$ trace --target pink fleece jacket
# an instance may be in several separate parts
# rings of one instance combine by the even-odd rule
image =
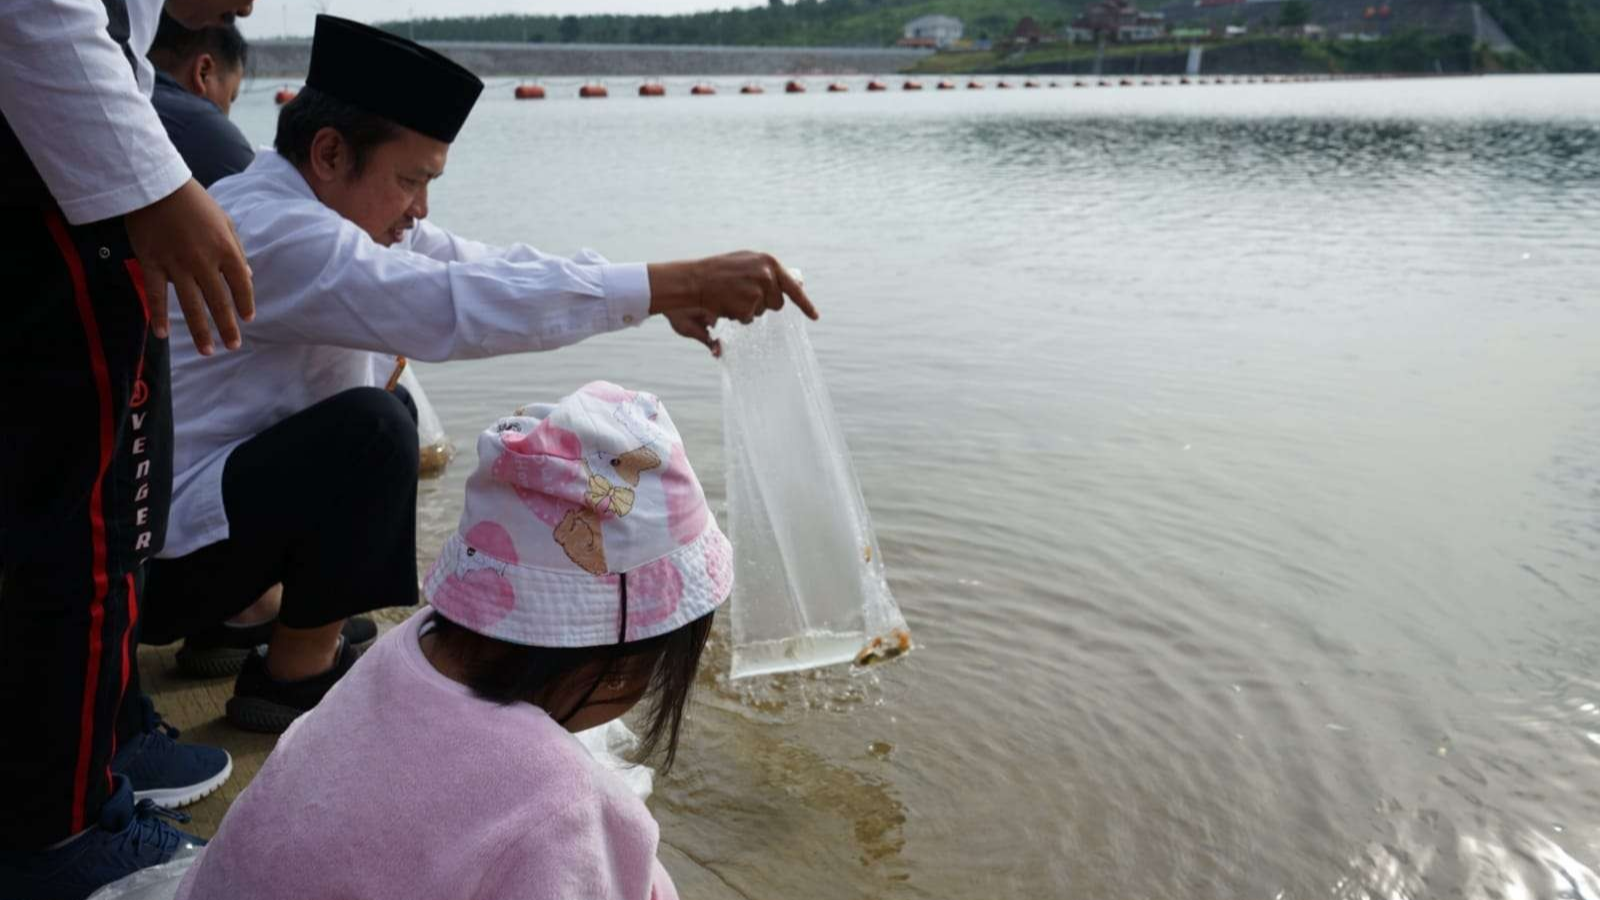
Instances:
[[[230,808],[216,836],[180,886],[176,900],[256,900],[260,898],[337,898],[341,900],[465,900],[469,898],[614,898],[676,900],[676,889],[657,859],[658,826],[644,805],[617,776],[602,768],[576,739],[542,710],[526,703],[504,707],[475,698],[468,688],[439,674],[422,654],[418,640],[426,609],[379,640],[314,710],[299,719],[286,731],[254,780]]]

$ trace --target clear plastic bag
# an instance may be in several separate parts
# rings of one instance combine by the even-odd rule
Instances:
[[[423,390],[412,366],[407,365],[401,372],[398,381],[410,394],[418,410],[418,429],[420,456],[419,477],[435,477],[442,474],[454,455],[454,446],[446,434],[440,420]]]
[[[186,846],[177,851],[171,860],[159,865],[139,870],[100,888],[90,895],[89,900],[173,900],[183,878],[203,853],[203,849]]]
[[[731,605],[734,678],[806,669],[847,662],[865,665],[900,656],[911,648],[910,633],[887,584],[884,565],[857,478],[806,332],[804,315],[791,304],[752,322],[720,329],[729,526],[735,561],[735,587]]]
[[[628,761],[628,757],[638,749],[640,739],[619,718],[605,724],[576,733],[575,737],[601,766],[617,775],[640,800],[647,800],[653,792],[654,769],[644,765],[636,765]]]

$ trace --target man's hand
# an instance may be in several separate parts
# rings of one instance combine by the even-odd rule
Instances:
[[[708,348],[714,358],[720,358],[722,351],[721,342],[711,336],[710,329],[718,319],[704,309],[683,309],[670,312],[664,314],[673,330],[681,336],[700,342]]]
[[[168,335],[167,283],[173,284],[186,321],[201,356],[212,354],[210,320],[214,320],[225,346],[231,350],[241,345],[235,314],[247,323],[254,315],[252,276],[230,219],[198,183],[191,179],[171,195],[124,217],[130,243],[143,271],[146,297],[150,305],[152,332],[162,339]]]
[[[767,310],[780,310],[787,296],[812,320],[818,319],[818,313],[800,285],[773,256],[762,253],[742,251],[692,261],[652,264],[648,267],[651,295],[650,313],[679,314],[672,327],[681,334],[701,340],[698,334],[685,332],[678,322],[695,321],[706,329],[719,318],[734,319],[747,324]],[[682,313],[696,309],[703,315],[693,320]]]

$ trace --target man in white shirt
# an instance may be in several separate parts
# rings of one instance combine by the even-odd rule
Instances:
[[[718,318],[749,319],[790,299],[815,317],[805,293],[770,255],[742,253],[668,264],[612,264],[590,250],[566,260],[521,244],[499,248],[464,239],[427,223],[428,185],[443,172],[449,147],[481,90],[482,82],[445,57],[393,35],[335,17],[319,16],[306,88],[280,111],[275,150],[261,149],[246,172],[217,182],[211,193],[234,219],[257,280],[258,314],[240,351],[222,358],[175,351],[173,370],[178,442],[171,535],[151,574],[146,632],[174,638],[234,616],[274,583],[283,584],[282,605],[266,654],[248,657],[228,706],[229,720],[243,727],[277,732],[318,701],[355,659],[340,636],[342,620],[358,612],[416,601],[415,516],[417,445],[414,425],[399,401],[382,389],[398,355],[432,361],[551,349],[665,314],[677,332],[719,351],[707,328]]]
[[[209,353],[211,316],[229,346],[252,309],[249,273],[226,216],[191,177],[150,106],[153,71],[145,59],[162,5],[160,0],[4,0],[0,8],[0,205],[9,227],[0,254],[9,290],[0,310],[0,364],[7,390],[0,444],[0,715],[0,772],[7,786],[6,815],[0,819],[0,882],[7,897],[81,897],[107,881],[164,860],[188,837],[133,802],[135,786],[109,765],[117,748],[112,722],[126,689],[143,587],[145,559],[161,548],[170,486],[171,428],[167,382],[167,282],[175,284],[192,332]],[[250,12],[249,0],[169,0],[169,13],[194,28]],[[148,743],[184,755],[162,732],[150,732]]]
[[[148,56],[157,69],[152,102],[169,136],[198,182],[207,187],[221,178],[244,171],[254,158],[254,149],[227,116],[243,78],[248,57],[248,44],[235,25],[188,30],[164,14]],[[238,617],[206,631],[182,635],[185,639],[175,656],[177,673],[185,677],[204,678],[236,675],[251,649],[269,639],[280,590],[276,587]],[[370,617],[356,617],[346,621],[345,636],[354,646],[365,646],[377,636],[377,627]],[[169,644],[174,637],[151,630],[147,619],[140,638],[144,643]],[[404,388],[397,388],[397,396],[412,406]],[[129,692],[133,694],[138,678],[130,676]],[[125,707],[139,707],[138,698],[130,698]],[[141,717],[137,715],[119,717],[119,728],[124,719]]]

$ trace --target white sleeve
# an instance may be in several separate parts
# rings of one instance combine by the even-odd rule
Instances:
[[[109,218],[139,209],[171,194],[189,180],[190,172],[170,141],[121,48],[107,35],[107,16],[100,0],[0,0],[0,109],[69,222],[79,224]]]
[[[560,258],[519,242],[505,247],[487,244],[461,237],[421,219],[407,235],[406,248],[431,258],[447,262],[471,262],[489,259],[500,259],[523,262],[532,262]],[[595,251],[585,249],[572,258],[580,262],[594,264],[605,264],[609,261]]]
[[[403,247],[381,247],[356,225],[315,203],[297,203],[256,210],[241,223],[241,236],[254,275],[257,315],[247,328],[248,341],[328,345],[406,356],[427,362],[557,348],[589,337],[642,323],[649,313],[649,279],[644,264],[617,265],[537,254],[532,260],[500,255],[447,262]],[[464,257],[480,256],[476,251],[458,249]]]

